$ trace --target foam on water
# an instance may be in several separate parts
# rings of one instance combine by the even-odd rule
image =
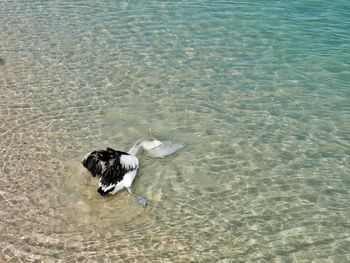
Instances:
[[[349,1],[242,2],[192,0],[183,2],[165,1],[87,1],[83,4],[71,1],[45,2],[0,1],[0,152],[2,157],[0,161],[0,262],[97,262],[105,260],[116,262],[349,262],[349,209],[350,103],[349,83],[350,39]],[[85,153],[98,148],[111,147],[125,152],[138,138],[164,138],[187,145],[178,153],[160,160],[141,153],[140,171],[132,188],[152,202],[143,210],[126,191],[101,199],[96,192],[96,183],[79,163]]]

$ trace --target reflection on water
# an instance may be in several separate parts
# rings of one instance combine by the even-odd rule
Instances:
[[[259,4],[195,1],[178,3],[150,1],[136,3],[107,1],[98,3],[87,1],[84,5],[67,1],[26,3],[14,1],[0,3],[1,44],[0,51],[0,226],[0,262],[276,262],[349,262],[349,145],[349,108],[348,43],[349,19],[345,10],[350,7],[343,1],[332,1],[326,9],[332,11],[324,15],[323,5],[284,3]],[[102,199],[96,192],[96,182],[79,162],[88,150],[108,147],[126,151],[138,139],[148,137],[175,140],[186,144],[186,148],[164,159],[156,159],[144,153],[140,156],[141,168],[132,188],[153,202],[146,209],[140,208],[126,191]]]

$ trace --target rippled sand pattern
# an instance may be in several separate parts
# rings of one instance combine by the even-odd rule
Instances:
[[[67,1],[2,1],[0,8],[0,262],[350,262],[350,172],[349,159],[350,153],[349,32],[348,3],[341,1],[332,1],[324,15],[324,5],[274,3],[267,6],[261,4],[196,1],[181,2],[152,1],[132,3],[127,1],[86,1],[82,3]],[[96,182],[80,164],[81,157],[90,150],[108,146],[126,151],[136,139],[155,136],[160,139],[170,139],[185,143],[186,147],[177,154],[160,160],[142,153],[140,173],[132,187],[152,201],[147,209],[140,208],[125,190],[112,197],[102,198],[96,194]]]

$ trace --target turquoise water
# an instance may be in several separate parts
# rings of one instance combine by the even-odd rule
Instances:
[[[350,4],[346,1],[142,1],[15,1],[0,2],[0,195],[0,261],[7,262],[350,262],[350,257],[350,86]],[[188,145],[182,151],[165,159],[158,159],[142,154],[140,171],[133,188],[153,202],[146,210],[138,207],[126,191],[107,198],[97,196],[96,183],[80,164],[80,159],[90,150],[108,146],[126,151],[135,140],[146,137],[175,140]]]

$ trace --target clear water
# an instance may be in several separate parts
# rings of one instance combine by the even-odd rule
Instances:
[[[156,1],[0,1],[0,262],[350,262],[350,33],[350,3],[345,0],[305,1]],[[80,160],[87,151],[108,146],[126,151],[135,140],[147,137],[175,140],[187,144],[185,149],[165,159],[158,159],[142,154],[140,172],[133,189],[153,201],[147,209],[141,209],[125,191],[109,198],[100,198],[96,192],[96,183],[81,165]]]

